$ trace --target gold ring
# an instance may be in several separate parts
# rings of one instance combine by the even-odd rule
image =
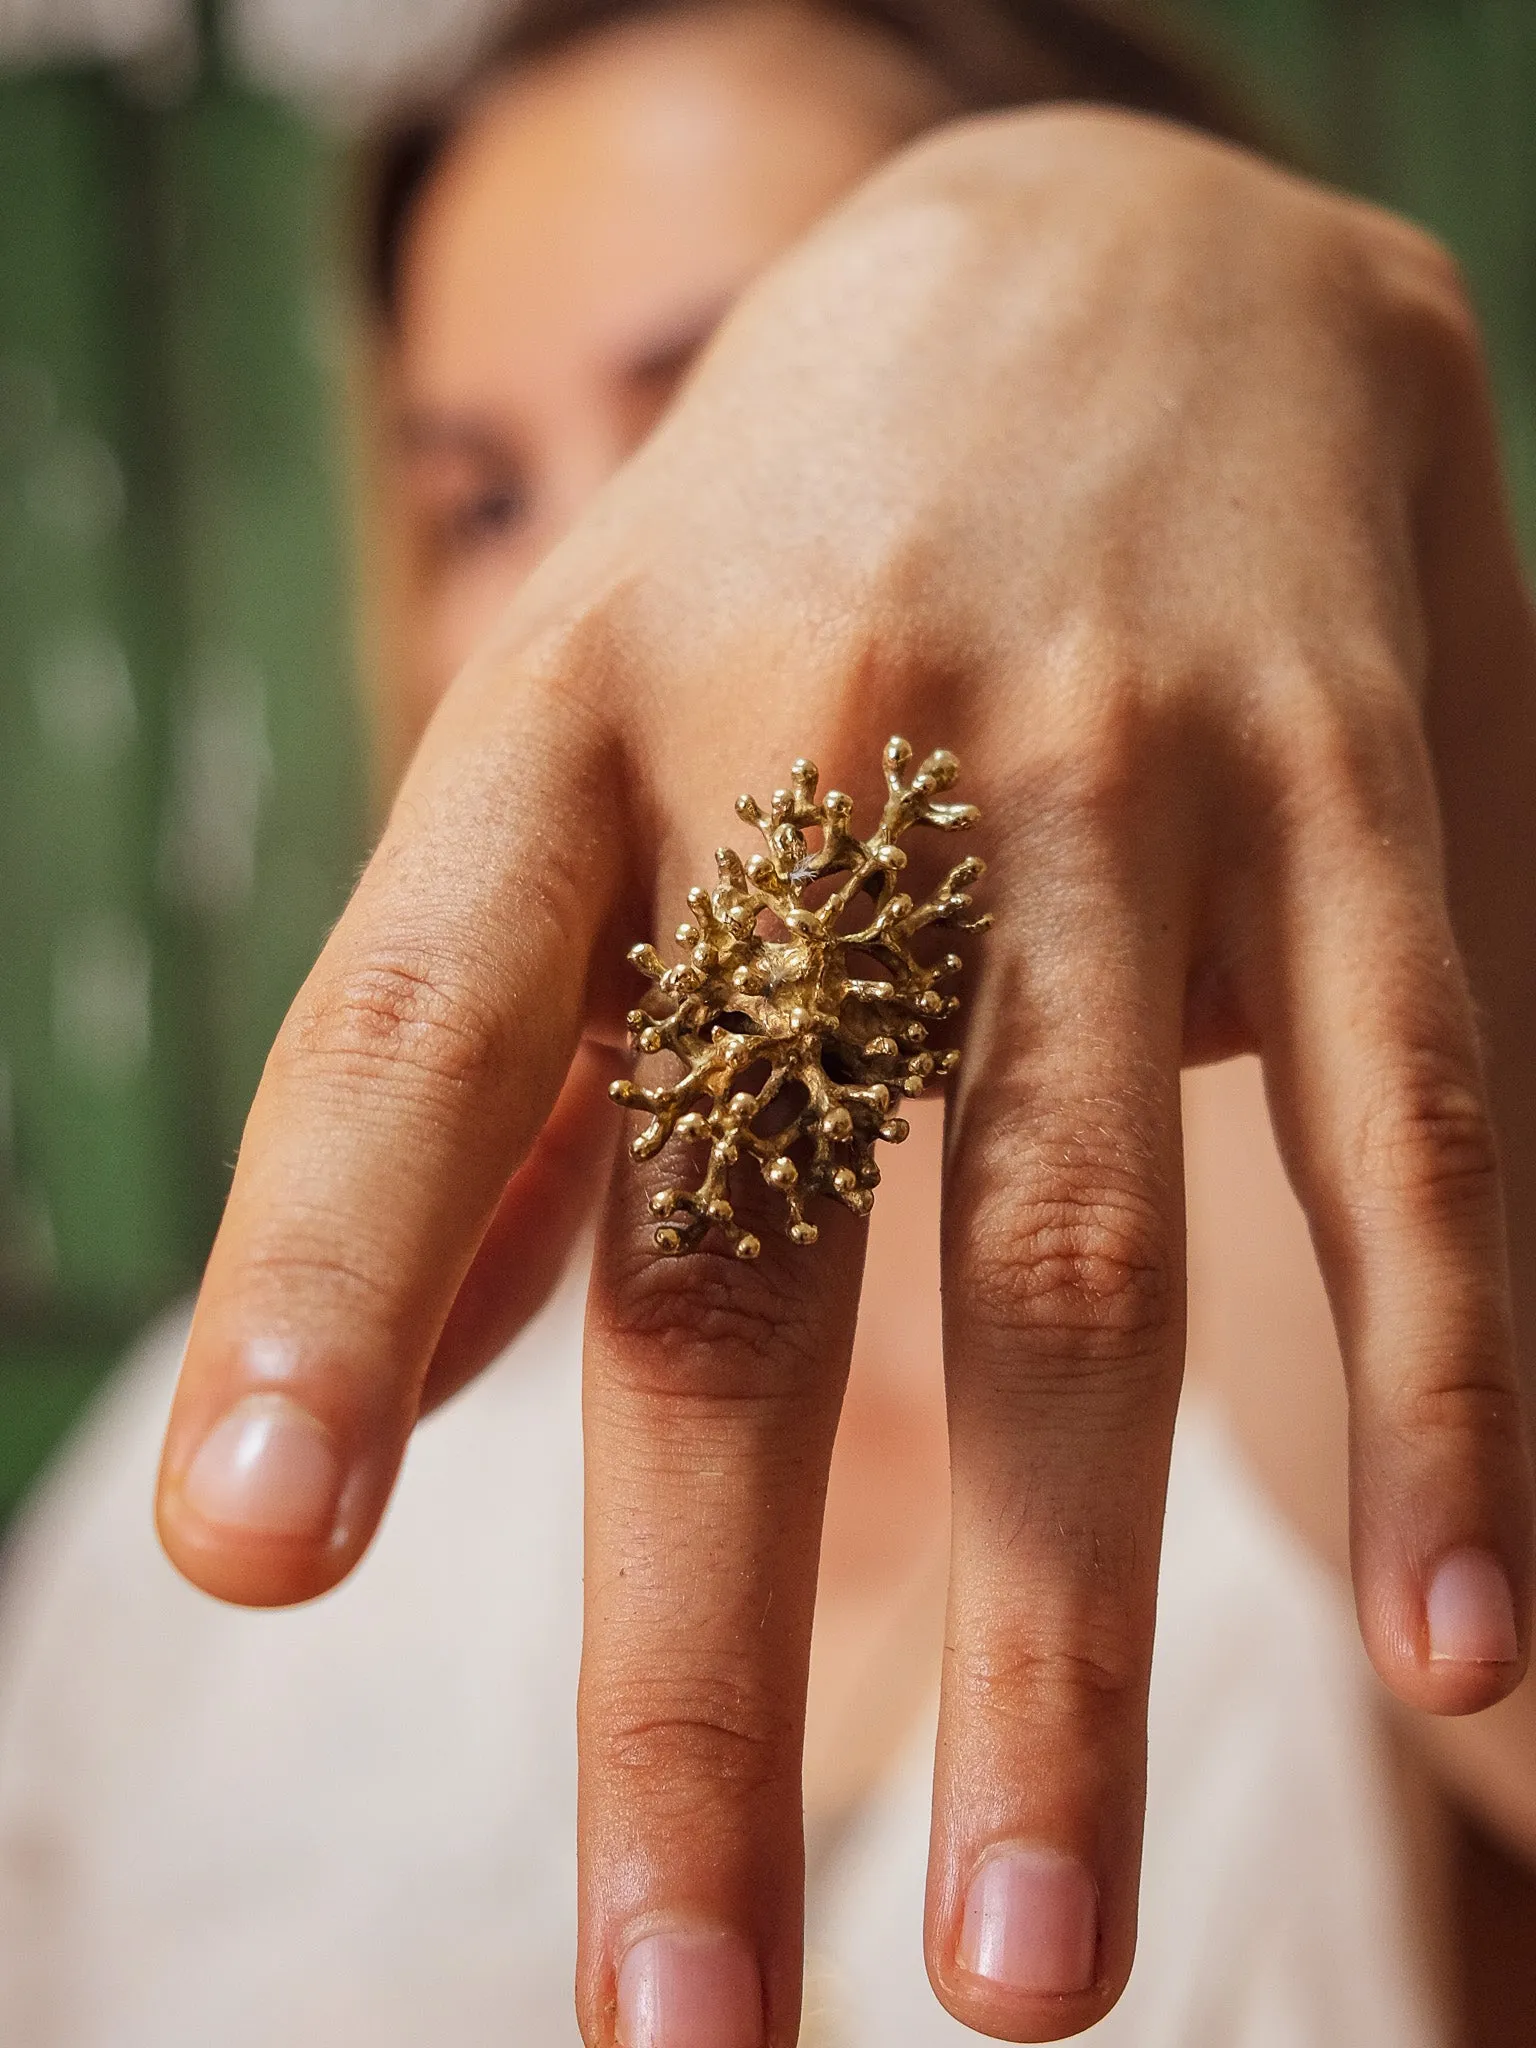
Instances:
[[[852,799],[836,790],[817,802],[818,769],[806,759],[793,763],[790,789],[775,792],[767,815],[750,795],[737,799],[736,814],[761,831],[767,849],[745,861],[730,847],[717,851],[718,886],[689,891],[690,918],[675,933],[688,958],[669,968],[650,943],[634,947],[628,958],[653,985],[652,1008],[629,1012],[630,1043],[639,1054],[673,1053],[685,1070],[676,1082],[650,1089],[628,1079],[611,1084],[614,1100],[651,1118],[629,1149],[636,1160],[652,1157],[672,1138],[709,1147],[708,1164],[698,1186],[662,1188],[651,1200],[657,1249],[672,1256],[694,1249],[714,1227],[742,1260],[758,1256],[761,1241],[737,1222],[728,1192],[730,1169],[745,1157],[784,1199],[788,1237],[812,1245],[819,1233],[803,1212],[809,1195],[828,1194],[858,1216],[868,1215],[880,1177],[873,1145],[902,1142],[910,1127],[890,1110],[895,1098],[920,1096],[930,1078],[954,1071],[960,1054],[925,1049],[931,1027],[956,1015],[960,998],[939,991],[963,964],[952,952],[925,966],[911,948],[931,926],[979,932],[991,918],[971,915],[969,888],[985,870],[979,858],[963,860],[921,905],[896,886],[907,857],[897,842],[912,825],[966,830],[979,820],[974,806],[940,801],[957,779],[959,763],[948,751],[934,751],[905,782],[911,746],[893,737],[883,755],[888,796],[878,828],[867,842],[852,835]],[[873,899],[866,921],[848,932],[838,926],[860,895]],[[854,971],[859,959],[884,967],[886,980]]]

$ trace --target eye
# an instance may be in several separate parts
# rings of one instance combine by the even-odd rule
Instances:
[[[404,416],[397,431],[399,499],[427,564],[438,570],[451,570],[489,551],[505,548],[530,524],[533,507],[529,482],[518,456],[478,422],[428,414]]]
[[[436,523],[438,544],[443,553],[456,556],[471,554],[512,534],[525,521],[528,511],[527,494],[511,479],[496,479],[454,496],[441,508]]]

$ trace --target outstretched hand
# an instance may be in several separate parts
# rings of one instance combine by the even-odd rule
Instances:
[[[1330,1291],[1352,1390],[1353,1565],[1364,1640],[1388,1687],[1436,1713],[1481,1708],[1519,1680],[1531,1594],[1529,1486],[1495,1131],[1469,972],[1485,1019],[1513,1201],[1533,1212],[1536,1107],[1511,1055],[1536,1008],[1536,636],[1505,519],[1477,340],[1447,261],[1413,229],[1166,126],[1108,114],[1053,111],[961,125],[910,151],[807,240],[735,313],[667,421],[523,592],[433,722],[370,865],[272,1050],[200,1301],[164,1459],[159,1526],[180,1569],[220,1597],[263,1605],[311,1598],[346,1575],[371,1539],[417,1415],[484,1364],[542,1295],[578,1220],[586,1159],[622,1135],[605,1095],[638,986],[625,951],[677,921],[742,788],[771,789],[805,753],[868,814],[878,753],[893,731],[961,755],[996,929],[967,952],[962,1064],[948,1098],[943,1259],[955,1522],[926,1943],[936,1989],[959,2019],[1014,2040],[1075,2033],[1114,2003],[1132,1962],[1158,1540],[1184,1343],[1180,1067],[1254,1048]],[[793,2039],[801,1957],[800,1744],[821,1503],[858,1298],[863,1226],[824,1201],[814,1248],[790,1243],[773,1189],[734,1190],[762,1253],[741,1261],[717,1235],[679,1259],[657,1256],[649,1198],[669,1174],[620,1150],[599,1227],[587,1333],[587,1628],[582,1684],[582,2025],[593,2044],[665,1973],[709,2001],[732,2048]]]

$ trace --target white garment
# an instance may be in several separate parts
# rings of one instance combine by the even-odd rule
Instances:
[[[54,1476],[17,1537],[0,1635],[0,2043],[30,2048],[574,2048],[574,1703],[580,1623],[579,1273],[511,1352],[419,1433],[385,1530],[352,1582],[309,1609],[260,1615],[216,1606],[175,1577],[150,1529],[150,1489],[182,1327],[153,1334]],[[1363,1660],[1343,1601],[1264,1509],[1208,1415],[1182,1421],[1171,1493],[1151,1717],[1150,1796],[1139,1959],[1122,2005],[1087,2038],[1102,2048],[1431,2048],[1436,2038],[1416,1976]],[[919,1951],[931,1760],[931,1723],[848,1838],[812,1904],[806,2043],[826,2048],[940,2048],[976,2039],[943,2014],[926,1983]]]

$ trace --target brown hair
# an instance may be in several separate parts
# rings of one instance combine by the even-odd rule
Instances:
[[[979,112],[1049,100],[1088,101],[1155,113],[1240,143],[1260,143],[1256,124],[1231,93],[1161,32],[1117,0],[817,0],[817,4],[880,28],[915,52],[950,90],[962,110]],[[388,123],[370,150],[365,184],[364,253],[369,299],[387,322],[395,312],[400,249],[413,210],[449,145],[490,82],[573,41],[623,22],[708,4],[708,0],[522,0],[509,22],[491,37],[458,81],[433,101]]]

